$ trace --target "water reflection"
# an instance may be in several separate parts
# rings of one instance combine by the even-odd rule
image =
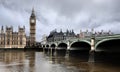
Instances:
[[[85,55],[89,55],[87,54],[82,55],[84,56],[86,57],[77,57],[74,55],[76,57],[74,57],[70,55],[69,54],[69,58],[68,56],[67,58],[65,54],[59,54],[59,51],[57,54],[51,55],[53,54],[48,55],[48,53],[31,51],[23,52],[25,51],[1,51],[0,54],[0,72],[118,72],[120,71],[119,66],[114,65],[114,67],[112,64],[102,63],[91,63],[86,60],[88,60],[88,56],[86,56]],[[66,52],[61,52],[64,53]]]
[[[66,55],[66,52],[57,52],[57,54],[55,55],[51,55],[47,58],[50,58],[48,60],[53,64],[57,64],[62,65],[62,68],[64,65],[64,68],[68,69],[64,71],[59,71],[62,72],[90,72],[89,68],[90,69],[91,69],[88,63],[87,64],[88,58],[88,54],[86,55],[86,53],[83,53],[81,53],[81,55],[78,53],[73,55],[70,54],[75,52],[69,52],[69,57],[66,57],[65,53]],[[84,56],[86,57],[81,57],[77,56],[79,55],[82,56],[82,55],[83,54],[83,56]],[[45,55],[47,56],[46,53]]]
[[[75,50],[74,52],[69,52],[69,57],[66,57],[66,55],[60,53],[66,53],[64,52],[59,52],[55,55],[48,54],[50,55],[48,56],[45,52],[46,57],[47,55],[49,59],[47,59],[51,62],[53,63],[51,64],[57,64],[64,65],[67,70],[65,72],[69,71],[78,72],[119,72],[120,71],[119,66],[120,68],[120,65],[118,65],[111,63],[107,63],[103,62],[99,63],[93,62],[95,63],[91,62],[88,62],[89,58],[89,52],[85,51],[83,53],[79,51],[78,54]]]
[[[16,51],[8,51],[4,52],[6,51],[1,51],[0,54],[0,72],[17,72],[15,71],[20,72],[30,72],[30,71],[35,69],[31,69],[34,67],[34,63],[35,57],[34,59],[35,55],[34,57],[35,53],[36,52],[30,52]]]
[[[18,61],[21,62],[25,59],[25,55],[24,52],[20,52],[12,51],[14,52],[8,51],[10,52],[0,52],[0,62],[3,62],[7,64],[10,64]]]

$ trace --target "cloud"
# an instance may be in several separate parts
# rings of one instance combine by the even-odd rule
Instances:
[[[93,28],[98,31],[102,29],[106,31],[111,30],[111,31],[116,33],[120,33],[119,28],[118,28],[120,25],[120,10],[119,6],[120,0],[16,0],[0,0],[0,19],[1,21],[0,25],[13,25],[16,31],[19,25],[21,26],[25,25],[26,27],[26,32],[28,36],[29,34],[29,19],[31,12],[32,7],[34,7],[36,16],[37,18],[36,33],[37,31],[36,38],[37,36],[37,41],[41,41],[41,38],[43,34],[44,34],[48,35],[50,31],[54,30],[55,28],[59,30],[62,29],[65,31],[68,29],[75,29],[73,30],[77,33],[79,33],[80,29],[84,30]]]

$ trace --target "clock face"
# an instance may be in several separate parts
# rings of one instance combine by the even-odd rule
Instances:
[[[33,19],[32,18],[31,23],[35,23],[35,20]]]

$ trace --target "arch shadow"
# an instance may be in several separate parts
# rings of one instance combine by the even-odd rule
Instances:
[[[65,43],[60,43],[59,45],[58,43],[57,51],[57,55],[60,56],[65,56],[66,54],[67,48],[67,44]]]
[[[46,45],[47,48],[49,48],[49,45]]]
[[[119,51],[120,53],[120,39],[104,39],[106,40],[99,41],[95,46],[95,51],[100,51],[113,52],[118,52]]]
[[[89,57],[89,52],[91,48],[91,47],[90,43],[83,41],[78,41],[73,43],[72,43],[70,47],[70,57],[79,59],[81,61],[88,61]]]
[[[95,51],[96,51],[95,57],[95,61],[99,61],[112,62],[119,62],[120,64],[119,60],[120,62],[119,56],[120,58],[120,39],[105,39],[100,41],[96,44],[95,49],[96,47]]]
[[[65,43],[61,43],[59,44],[57,49],[63,49],[67,50],[67,44]]]
[[[54,48],[57,46],[55,44],[50,44],[52,45],[49,47]]]
[[[73,42],[70,46],[70,50],[90,50],[91,48],[91,46],[89,42],[81,41],[76,41],[78,42]]]

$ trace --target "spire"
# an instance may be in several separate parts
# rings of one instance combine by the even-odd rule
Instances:
[[[93,33],[94,29],[94,28],[92,28],[91,30]]]
[[[13,26],[9,27],[13,30]]]
[[[53,30],[56,32],[57,32],[57,29]]]
[[[94,28],[91,29],[92,35],[94,32]]]
[[[23,27],[25,31],[25,26],[23,26]]]
[[[2,25],[1,29],[1,33],[4,33],[4,29]]]
[[[62,33],[62,29],[60,29],[60,33]]]
[[[6,25],[6,31],[8,27]]]
[[[82,30],[80,30],[80,33],[82,33]]]
[[[34,6],[32,9],[32,13],[34,13]]]
[[[72,30],[72,34],[74,32],[73,28]]]
[[[88,33],[88,29],[86,29],[86,33]]]
[[[33,6],[32,11],[31,17],[35,17],[35,13],[34,8]]]
[[[69,33],[68,28],[66,32]]]
[[[3,29],[3,25],[1,29],[2,31]]]

